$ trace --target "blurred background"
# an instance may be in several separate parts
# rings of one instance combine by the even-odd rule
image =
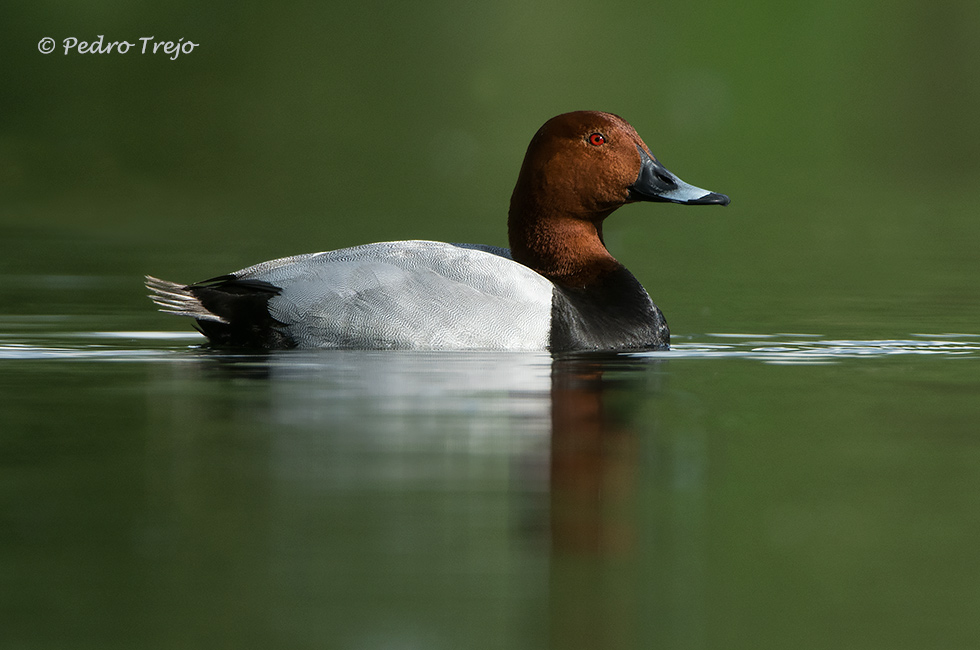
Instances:
[[[266,4],[166,2],[147,4],[103,0],[89,3],[9,2],[0,11],[0,256],[4,274],[71,276],[65,298],[84,292],[86,275],[115,275],[117,291],[103,302],[131,313],[144,301],[141,273],[190,282],[284,255],[408,237],[505,245],[507,204],[527,143],[540,124],[555,114],[580,108],[612,111],[628,119],[666,166],[688,182],[732,196],[729,209],[628,205],[607,222],[607,245],[641,280],[666,313],[673,332],[756,331],[880,332],[882,336],[911,331],[972,331],[977,317],[975,249],[980,236],[975,195],[980,184],[980,5],[966,0],[770,2],[564,2],[288,3]],[[101,34],[105,41],[191,40],[200,46],[174,60],[162,54],[64,54],[63,39],[95,40]],[[42,36],[58,41],[51,55],[37,51]],[[146,308],[147,326],[161,322]]]

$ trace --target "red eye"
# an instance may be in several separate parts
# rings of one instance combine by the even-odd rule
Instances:
[[[602,146],[605,142],[605,138],[602,134],[598,133],[592,133],[588,138],[589,143],[595,146]]]

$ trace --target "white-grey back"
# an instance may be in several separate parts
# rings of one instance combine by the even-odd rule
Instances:
[[[545,349],[549,343],[553,283],[530,269],[511,260],[507,248],[414,240],[372,244],[269,261],[237,272],[236,277],[263,280],[283,289],[269,301],[270,314],[285,325],[290,336],[302,347],[429,349]]]

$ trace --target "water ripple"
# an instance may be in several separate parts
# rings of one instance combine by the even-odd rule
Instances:
[[[666,358],[703,358],[736,357],[752,359],[775,364],[832,363],[843,359],[900,355],[936,355],[954,357],[980,355],[980,336],[971,334],[915,334],[916,338],[859,340],[827,339],[811,334],[709,334],[704,336],[707,341],[695,340],[676,342],[670,351],[645,353],[639,353],[634,356]],[[716,342],[709,339],[721,339]]]
[[[829,338],[816,334],[796,334],[711,333],[702,335],[675,338],[672,348],[666,351],[627,353],[622,356],[634,359],[661,359],[668,360],[731,358],[742,358],[774,364],[819,364],[834,363],[847,359],[888,357],[898,355],[927,355],[952,358],[980,356],[980,334],[910,334],[909,338],[856,340]],[[196,344],[204,340],[198,333],[147,331],[90,331],[26,336],[0,335],[0,360],[43,360],[48,359],[118,361],[178,361],[195,357],[202,351]],[[317,351],[302,352],[304,362],[316,361]],[[300,357],[279,360],[298,362]]]

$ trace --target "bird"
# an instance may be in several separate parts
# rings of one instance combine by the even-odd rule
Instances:
[[[623,205],[638,202],[665,202],[687,205],[729,205],[729,196],[689,185],[664,167],[628,122],[611,112],[575,111],[551,117],[531,138],[509,203],[508,247],[415,240],[382,242],[276,259],[200,282],[182,284],[145,276],[150,297],[163,312],[192,318],[213,347],[246,349],[337,348],[348,349],[613,351],[670,349],[670,333],[665,317],[639,281],[606,250],[602,230],[604,219]]]

